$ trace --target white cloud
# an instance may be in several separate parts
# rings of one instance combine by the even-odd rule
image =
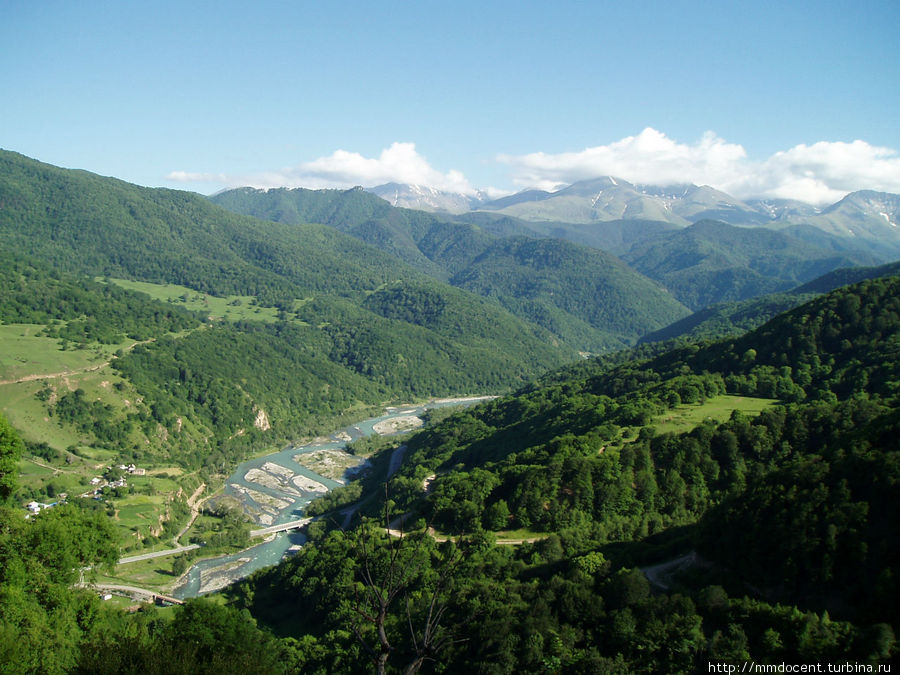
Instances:
[[[900,155],[893,149],[873,146],[861,140],[850,142],[820,142],[810,145],[800,144],[786,151],[778,152],[757,165],[752,173],[736,183],[733,191],[766,196],[792,198],[813,203],[827,203],[837,201],[849,192],[861,189],[871,189],[895,193],[900,192]]]
[[[834,202],[853,190],[866,189],[900,192],[900,156],[895,150],[873,146],[863,141],[843,142],[820,142],[809,146],[799,145],[762,160],[751,160],[741,145],[727,142],[712,132],[707,132],[694,144],[679,143],[653,128],[646,128],[639,134],[606,145],[587,148],[583,151],[553,154],[538,152],[520,156],[500,155],[497,159],[511,168],[513,182],[519,186],[552,189],[560,185],[605,175],[620,177],[631,182],[663,185],[686,183],[709,185],[740,198],[761,197],[791,198],[818,204]]]
[[[468,194],[473,194],[475,190],[461,172],[454,170],[443,173],[433,168],[423,156],[418,153],[414,143],[396,142],[384,149],[377,158],[368,158],[358,153],[339,149],[328,156],[305,162],[295,167],[249,175],[198,174],[181,171],[173,171],[166,177],[170,180],[185,182],[195,181],[218,182],[230,187],[247,186],[262,188],[278,187],[343,188],[359,185],[371,187],[390,182],[424,185],[437,189]]]
[[[636,183],[667,185],[686,183],[709,185],[740,198],[790,198],[817,204],[833,203],[853,190],[868,189],[900,193],[900,154],[894,149],[874,146],[860,139],[852,142],[820,142],[810,145],[797,145],[763,159],[751,159],[741,144],[729,143],[710,130],[693,144],[681,143],[650,127],[637,134],[606,145],[590,147],[578,152],[549,153],[537,152],[523,155],[498,155],[498,161],[510,168],[511,183],[521,188],[537,188],[551,190],[577,181],[610,175]],[[253,186],[262,187],[348,188],[357,185],[371,187],[390,182],[415,184],[468,195],[477,192],[460,170],[438,171],[418,152],[414,143],[396,141],[374,158],[343,149],[293,167],[253,174],[195,173],[175,170],[167,176],[170,181],[204,183],[221,187]],[[494,198],[509,193],[495,188],[481,188]]]
[[[548,187],[606,175],[617,176],[633,182],[667,185],[676,183],[695,182],[706,184],[730,171],[733,166],[745,159],[746,153],[740,145],[729,144],[709,131],[693,146],[678,143],[656,130],[648,127],[636,136],[630,136],[608,145],[591,147],[582,151],[557,154],[534,153],[521,156],[500,155],[498,159],[513,169],[513,182],[522,187],[541,186]]]

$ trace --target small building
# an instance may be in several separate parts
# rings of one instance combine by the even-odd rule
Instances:
[[[32,501],[25,505],[25,507],[31,514],[36,514],[45,509],[50,508],[57,505],[57,502],[49,504]]]

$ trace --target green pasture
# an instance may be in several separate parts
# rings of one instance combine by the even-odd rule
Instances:
[[[178,579],[172,572],[173,561],[177,555],[173,554],[156,558],[119,565],[112,574],[98,574],[95,580],[99,583],[130,585],[165,593],[171,591]]]
[[[180,487],[179,483],[169,477],[148,475],[140,476],[132,475],[128,477],[128,484],[135,487],[135,490],[140,493],[150,490],[156,493],[167,494],[173,494],[177,492]]]
[[[191,310],[199,311],[215,319],[223,319],[229,321],[251,321],[271,323],[277,321],[277,312],[276,308],[256,306],[254,296],[236,296],[218,297],[202,293],[190,288],[174,284],[157,284],[120,279],[109,279],[109,282],[126,289],[144,293],[157,300],[179,305]]]
[[[138,605],[148,604],[138,602],[128,597],[113,594],[112,598],[104,601],[104,607],[120,610],[125,610]]]
[[[650,425],[654,427],[658,433],[683,433],[693,429],[702,423],[710,420],[720,423],[729,419],[733,411],[738,410],[749,416],[756,416],[764,410],[778,403],[775,399],[758,398],[745,396],[727,395],[721,395],[710,399],[700,404],[683,404],[654,418]]]
[[[117,456],[116,452],[108,449],[89,446],[79,446],[76,453],[86,461],[92,462],[95,467],[98,463],[106,466],[113,463]]]
[[[48,415],[47,403],[35,397],[37,393],[49,386],[53,395],[61,396],[78,388],[84,390],[87,400],[97,400],[124,411],[130,405],[125,401],[129,391],[119,392],[112,385],[121,379],[107,366],[98,370],[8,384],[0,384],[0,411],[25,439],[37,443],[44,442],[54,448],[62,450],[70,446],[83,444],[83,439],[75,429],[59,425],[56,419]]]
[[[116,521],[119,526],[128,530],[139,529],[143,536],[149,535],[149,528],[159,529],[160,518],[165,512],[165,507],[168,495],[162,494],[154,495],[129,495],[123,498],[113,499],[116,506]]]
[[[86,369],[103,362],[119,347],[115,346],[92,346],[85,349],[61,349],[59,339],[40,336],[40,332],[44,329],[44,325],[26,324],[0,324],[0,382],[15,381],[25,377],[48,374],[65,374]]]
[[[28,324],[0,325],[0,411],[9,421],[29,441],[46,443],[52,447],[61,450],[82,440],[74,430],[60,427],[48,414],[46,402],[36,399],[37,392],[49,387],[52,395],[61,395],[79,388],[84,390],[89,400],[98,400],[122,409],[126,406],[125,397],[128,393],[115,390],[114,385],[122,380],[107,364],[116,350],[131,343],[116,345],[94,345],[86,349],[62,350],[58,340],[39,336],[43,326]]]
[[[24,488],[41,492],[51,481],[56,490],[57,494],[62,492],[66,493],[71,497],[75,497],[90,489],[90,477],[87,473],[75,470],[46,467],[44,460],[22,459],[19,464],[19,483]],[[49,497],[50,500],[56,497]]]
[[[182,476],[185,472],[184,468],[175,466],[163,467],[147,468],[147,476],[174,477]]]
[[[20,482],[25,482],[26,484],[34,479],[45,480],[57,474],[59,470],[46,466],[44,460],[37,460],[43,463],[38,464],[28,459],[21,459],[18,466],[19,472]]]

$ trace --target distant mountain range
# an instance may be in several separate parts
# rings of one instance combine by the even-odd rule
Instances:
[[[840,251],[826,245],[833,237],[823,231],[816,242],[802,240],[785,232],[761,227],[754,228],[738,227],[714,220],[701,220],[688,227],[662,233],[634,244],[620,257],[635,270],[661,283],[682,303],[696,311],[713,303],[742,300],[768,293],[784,291],[838,268],[865,265],[875,265],[883,261],[865,251],[855,250]]]
[[[734,302],[791,289],[837,268],[877,265],[900,257],[900,241],[894,238],[900,205],[897,195],[860,191],[821,211],[786,202],[757,205],[741,202],[711,188],[635,186],[610,177],[578,183],[554,193],[533,191],[482,204],[480,210],[453,215],[396,207],[367,190],[235,189],[205,199],[191,193],[143,188],[82,172],[66,171],[5,151],[0,154],[0,243],[69,272],[179,284],[214,295],[247,295],[288,315],[298,302],[322,293],[330,304],[319,313],[351,312],[361,322],[373,313],[391,321],[399,319],[371,297],[376,290],[397,307],[443,307],[442,316],[478,316],[488,320],[484,325],[460,327],[434,319],[423,326],[413,311],[396,330],[439,332],[440,338],[473,347],[485,325],[504,325],[520,344],[532,343],[542,365],[578,352],[601,352],[633,344],[638,339],[713,303]],[[558,220],[528,220],[507,211],[537,205],[546,210],[553,202],[567,207],[557,212]],[[732,225],[743,213],[755,213],[756,222],[812,212],[805,223],[772,220],[769,227]],[[586,203],[612,219],[578,223],[574,209]],[[420,196],[438,199],[438,191],[417,190]],[[834,233],[844,227],[854,235]]]
[[[635,184],[610,176],[577,182],[556,191],[528,190],[495,200],[487,200],[483,194],[465,195],[439,191],[419,186],[389,184],[368,190],[396,206],[457,214],[469,211],[478,211],[504,215],[531,222],[551,222],[575,224],[590,224],[626,220],[658,221],[684,227],[701,220],[712,219],[739,226],[765,226],[777,229],[799,224],[812,225],[825,232],[853,240],[876,241],[896,252],[900,250],[900,195],[865,190],[851,193],[834,204],[821,208],[795,200],[775,199],[742,201],[714,188],[689,184],[665,186]]]
[[[540,324],[588,352],[608,347],[611,336],[620,341],[649,330],[645,317],[677,319],[674,300],[695,311],[713,303],[744,300],[759,295],[788,290],[834,269],[884,263],[894,257],[892,248],[869,238],[865,244],[829,233],[812,225],[790,225],[778,231],[765,227],[738,227],[719,220],[702,219],[687,227],[653,219],[603,221],[594,223],[536,222],[485,210],[453,215],[393,207],[363,189],[340,190],[270,189],[239,188],[211,197],[214,202],[237,213],[289,223],[315,222],[330,225],[397,257],[435,278],[498,300],[514,314]],[[692,210],[695,216],[725,212],[723,194],[696,188]],[[646,276],[662,285],[672,295],[663,298],[647,284]],[[546,240],[541,246],[517,241],[522,238]],[[599,329],[605,333],[601,341],[587,336]],[[617,188],[613,178],[599,183]],[[675,202],[677,193],[669,191],[666,198]],[[610,252],[628,264],[610,260]],[[706,210],[698,205],[705,194]],[[581,183],[580,192],[589,193],[588,187]],[[648,300],[655,309],[646,311]],[[710,206],[717,200],[721,208]]]

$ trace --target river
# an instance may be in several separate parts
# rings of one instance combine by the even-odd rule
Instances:
[[[240,500],[246,512],[262,527],[279,524],[302,518],[309,503],[352,477],[355,462],[363,469],[365,462],[344,452],[345,445],[350,441],[377,433],[383,434],[398,433],[421,423],[420,416],[430,408],[473,405],[491,397],[478,397],[463,399],[442,399],[423,404],[388,408],[383,416],[365,420],[335,432],[325,439],[301,446],[289,446],[277,452],[240,463],[226,483],[225,494]],[[305,536],[299,532],[293,531],[276,535],[269,540],[237,553],[201,561],[191,567],[173,593],[175,598],[186,599],[218,590],[262,568],[276,564],[305,543]],[[298,455],[307,464],[313,464],[329,478],[295,461]]]

